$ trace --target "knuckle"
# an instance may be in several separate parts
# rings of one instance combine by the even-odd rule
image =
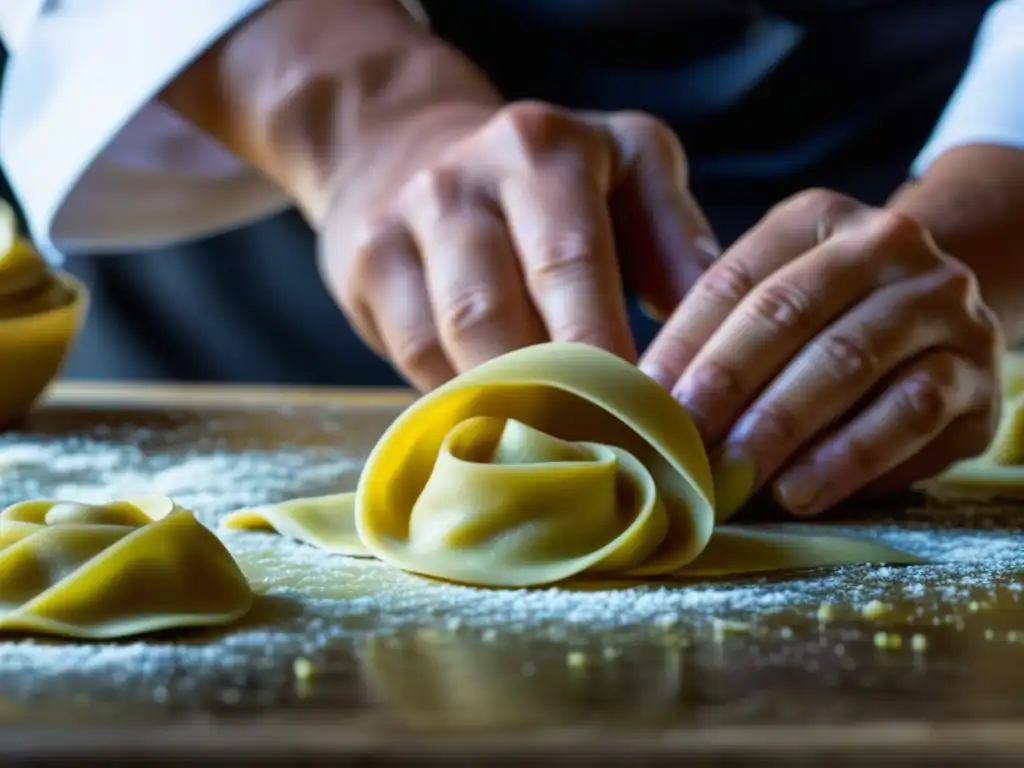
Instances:
[[[607,334],[602,332],[594,325],[581,322],[567,321],[552,329],[552,337],[554,341],[574,342],[604,348],[608,342]]]
[[[873,376],[879,365],[879,357],[872,352],[872,346],[866,339],[838,333],[828,333],[822,337],[818,343],[818,355],[821,365],[832,378],[840,381],[851,378],[860,379]]]
[[[884,469],[885,452],[865,437],[850,437],[841,444],[847,465],[853,474],[858,478],[873,479]]]
[[[723,260],[715,263],[700,279],[699,284],[701,292],[716,302],[730,304],[738,303],[754,288],[756,281],[746,266],[738,262]]]
[[[464,198],[462,175],[458,169],[443,164],[419,170],[414,174],[400,194],[399,207],[406,211],[418,211],[439,216],[458,207]]]
[[[975,273],[964,264],[950,260],[949,263],[943,264],[940,268],[940,288],[945,297],[959,304],[968,305],[980,299],[980,287]]]
[[[639,141],[680,156],[682,155],[682,146],[675,132],[662,120],[646,112],[634,111],[627,111],[617,116],[616,121],[620,129],[631,134]]]
[[[783,201],[778,207],[784,208],[789,212],[797,212],[810,219],[831,221],[849,213],[861,205],[851,198],[836,191],[825,188],[811,188],[802,191]]]
[[[540,101],[528,100],[516,102],[502,109],[494,118],[495,127],[501,136],[510,137],[525,157],[533,157],[549,150],[561,142],[567,129],[576,123],[572,117],[556,107]]]
[[[405,247],[406,233],[405,228],[394,221],[368,217],[355,228],[351,245],[343,257],[346,278],[342,283],[341,297],[348,307],[354,306],[362,297],[366,290],[380,284],[392,267],[395,253],[400,249]]]
[[[974,328],[975,338],[972,345],[973,350],[983,364],[990,365],[999,361],[1004,343],[1003,334],[993,311],[979,301],[974,309]]]
[[[891,259],[893,252],[889,248],[926,247],[930,247],[930,239],[925,228],[914,218],[897,211],[881,209],[871,209],[869,213],[862,217],[858,222],[866,232],[868,237],[873,244],[882,248],[882,252]]]
[[[760,405],[755,406],[752,412],[752,422],[757,433],[763,439],[774,441],[784,445],[792,445],[801,444],[805,438],[800,420],[790,408],[778,402],[769,401]]]
[[[416,374],[430,369],[431,364],[441,353],[440,344],[436,334],[422,330],[414,331],[409,330],[396,341],[392,343],[390,351],[393,362],[401,370],[407,373]]]
[[[487,290],[478,287],[464,290],[454,295],[441,312],[440,323],[443,335],[453,339],[468,338],[480,329],[493,325],[505,316],[504,305],[499,296]]]
[[[911,432],[920,435],[931,435],[940,429],[947,422],[949,406],[946,390],[953,377],[952,364],[943,356],[927,369],[918,372],[907,378],[897,390],[897,411],[901,420]]]
[[[567,231],[554,240],[547,243],[539,250],[537,258],[531,262],[528,272],[531,283],[538,289],[542,291],[572,283],[590,270],[593,250],[589,237],[582,233]]]
[[[618,151],[632,162],[651,167],[655,167],[661,172],[666,172],[682,186],[686,186],[689,181],[689,166],[685,150],[676,132],[664,121],[646,112],[638,111],[624,111],[613,114],[607,121],[619,144]]]
[[[813,319],[813,304],[806,294],[792,285],[788,286],[776,282],[764,285],[761,289],[751,294],[747,310],[752,318],[757,322],[779,331],[794,330],[808,327]]]
[[[654,359],[660,361],[663,367],[671,371],[680,372],[692,361],[696,358],[700,350],[700,346],[686,328],[671,320],[661,328],[646,354]]]

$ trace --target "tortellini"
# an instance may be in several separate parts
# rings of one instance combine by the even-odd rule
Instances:
[[[8,205],[0,199],[0,428],[26,413],[58,373],[75,339],[88,305],[87,289],[68,275],[53,271],[31,245],[18,235],[14,214]]]
[[[22,632],[88,639],[110,639],[175,628],[229,624],[247,614],[255,598],[243,573],[221,541],[190,512],[163,495],[95,505],[56,501],[25,501],[0,511],[0,632]]]
[[[724,575],[859,563],[917,563],[918,557],[878,543],[853,538],[803,535],[786,529],[760,530],[723,525],[753,488],[716,488],[705,449],[688,414],[666,391],[626,361],[587,345],[550,342],[518,350],[481,365],[419,400],[396,419],[372,450],[354,492],[240,511],[225,518],[226,528],[270,528],[295,539],[343,554],[373,556],[404,570],[444,580],[491,587],[526,587],[554,583],[579,575],[617,576],[629,579]],[[716,494],[731,499],[716,509]]]

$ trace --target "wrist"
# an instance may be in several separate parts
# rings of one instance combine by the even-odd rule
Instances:
[[[914,217],[928,229],[939,247],[971,268],[977,275],[983,297],[999,318],[1008,343],[1014,345],[1024,342],[1024,259],[1020,258],[1024,232],[1024,151],[994,145],[970,145],[951,150],[936,159],[921,178],[900,188],[889,201],[888,207]]]
[[[332,187],[344,176],[355,185],[371,185],[381,166],[397,163],[387,153],[402,154],[402,136],[414,126],[442,119],[445,104],[463,105],[465,110],[495,109],[500,97],[471,63],[431,34],[427,28],[409,14],[398,0],[276,0],[210,49],[163,93],[163,100],[281,186],[313,224],[319,221]]]

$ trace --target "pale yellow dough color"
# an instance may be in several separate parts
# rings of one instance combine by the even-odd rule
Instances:
[[[229,624],[248,612],[254,599],[250,586],[234,560],[215,534],[167,497],[153,496],[95,506],[61,501],[25,501],[0,511],[0,632],[22,632],[88,639],[110,639],[175,628]]]
[[[1006,355],[1002,362],[1001,379],[1003,403],[1001,417],[997,434],[983,455],[956,464],[943,474],[922,484],[924,489],[940,495],[955,495],[965,493],[971,496],[992,497],[1024,497],[1024,353],[1018,351]]]
[[[66,274],[53,271],[28,242],[18,237],[14,212],[0,199],[0,428],[28,411],[59,372],[67,354],[72,347],[87,309],[88,295],[85,287]]]
[[[716,510],[712,474],[702,442],[687,412],[661,387],[625,361],[595,348],[573,343],[547,343],[509,353],[460,376],[416,402],[393,422],[370,453],[354,494],[339,494],[237,512],[224,519],[224,527],[270,530],[340,554],[373,556],[404,570],[449,581],[496,587],[526,587],[553,583],[582,574],[636,578],[720,576],[859,563],[917,563],[919,558],[878,543],[854,538],[804,535],[780,525],[775,531],[724,525],[753,489],[727,488],[730,505]]]

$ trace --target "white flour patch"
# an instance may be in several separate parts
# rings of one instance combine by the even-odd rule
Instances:
[[[229,700],[255,675],[285,669],[297,655],[315,654],[338,642],[356,644],[369,632],[400,633],[412,627],[434,627],[477,634],[541,632],[564,638],[597,631],[620,634],[676,625],[703,625],[716,619],[769,622],[775,617],[806,618],[823,602],[854,608],[875,599],[908,602],[931,621],[961,614],[970,601],[984,601],[998,589],[1016,600],[1021,592],[1024,556],[1020,533],[927,524],[908,530],[892,526],[869,529],[871,535],[941,563],[903,568],[850,567],[794,579],[755,578],[743,581],[672,586],[656,585],[615,589],[486,590],[437,583],[395,571],[375,561],[341,558],[269,535],[231,533],[223,538],[255,582],[264,602],[251,620],[227,632],[204,632],[176,640],[161,638],[121,643],[55,643],[18,639],[0,643],[0,715],[4,715],[4,701],[63,695],[73,698],[98,681],[125,692],[137,685],[141,698],[160,705],[169,695],[215,684]],[[0,504],[42,497],[92,502],[154,492],[170,495],[212,527],[228,511],[294,496],[327,493],[354,487],[362,459],[339,449],[291,447],[270,451],[225,446],[206,438],[187,451],[148,451],[138,447],[155,438],[151,431],[110,438],[40,439],[0,434]],[[851,533],[867,533],[867,528],[849,527]]]

